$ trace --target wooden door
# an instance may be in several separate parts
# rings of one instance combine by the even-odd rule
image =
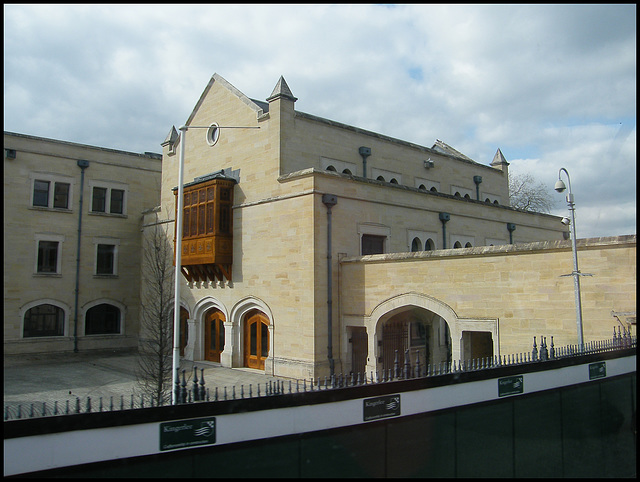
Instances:
[[[268,356],[269,350],[269,329],[268,331],[269,322],[266,316],[262,313],[258,311],[253,311],[246,316],[244,335],[244,356],[245,366],[250,368],[261,369],[265,369],[265,361]]]
[[[224,348],[225,341],[224,324],[225,318],[223,313],[216,309],[208,311],[205,315],[204,334],[204,340],[205,344],[204,349],[204,357],[206,361],[220,362],[220,355]]]

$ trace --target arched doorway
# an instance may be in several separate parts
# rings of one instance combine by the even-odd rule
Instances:
[[[265,362],[269,353],[269,321],[265,314],[258,310],[252,310],[246,315],[244,325],[244,366],[250,368],[261,369],[265,369]]]
[[[224,327],[225,317],[221,310],[214,308],[207,311],[204,318],[204,359],[208,361],[220,362],[220,353],[224,350],[225,340],[225,334]]]
[[[379,331],[379,363],[378,367],[384,370],[385,375],[391,374],[397,376],[393,371],[396,366],[396,355],[399,369],[403,368],[405,361],[405,351],[409,350],[411,367],[415,367],[418,357],[423,371],[429,365],[438,365],[443,362],[450,362],[452,347],[450,332],[447,322],[437,314],[428,310],[414,306],[406,306],[395,310],[382,319]]]

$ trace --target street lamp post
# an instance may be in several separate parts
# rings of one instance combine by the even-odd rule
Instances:
[[[174,320],[172,366],[172,384],[171,389],[173,406],[178,403],[176,387],[178,382],[178,375],[180,359],[179,351],[180,339],[180,283],[182,243],[182,236],[183,228],[182,224],[183,206],[183,189],[184,157],[187,127],[182,125],[179,129],[181,131],[180,142],[178,185],[176,220],[175,231],[176,231],[175,250],[174,303]]]
[[[571,189],[571,185],[569,173],[565,168],[560,168],[558,175],[558,180],[553,188],[558,192],[561,193],[567,188],[560,176],[563,171],[566,175],[568,182],[568,192],[566,199],[571,217],[570,222],[573,259],[574,269],[572,274],[574,278],[575,303],[576,311],[576,318],[579,350],[582,352],[584,347],[583,334],[582,311],[581,305],[580,284],[580,274],[578,267],[578,262],[576,242],[575,213],[575,208],[574,197]]]

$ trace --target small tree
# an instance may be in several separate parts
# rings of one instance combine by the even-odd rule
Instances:
[[[143,285],[141,291],[141,334],[137,372],[137,386],[144,395],[152,396],[160,405],[170,401],[172,388],[172,367],[173,327],[172,310],[174,270],[173,263],[173,250],[167,235],[167,229],[157,222],[145,229],[143,240]]]
[[[511,207],[527,211],[546,213],[550,212],[554,205],[554,199],[545,185],[541,182],[537,182],[533,176],[528,173],[517,175],[509,172],[509,198]]]

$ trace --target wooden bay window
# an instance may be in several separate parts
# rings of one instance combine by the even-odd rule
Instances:
[[[185,185],[183,193],[184,199],[183,212],[181,270],[184,276],[190,281],[200,281],[231,280],[232,250],[232,220],[233,188],[236,180],[216,177],[206,180]],[[177,187],[174,191],[176,198],[176,215],[177,213]]]

